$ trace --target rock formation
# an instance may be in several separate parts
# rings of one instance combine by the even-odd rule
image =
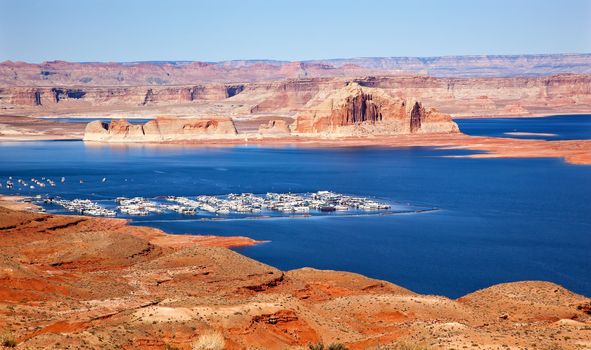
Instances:
[[[519,103],[512,103],[514,104],[509,104],[504,107],[504,111],[508,114],[513,115],[526,115],[530,112]]]
[[[195,141],[205,139],[221,139],[235,136],[237,132],[232,119],[219,117],[215,118],[189,118],[167,117],[159,117],[144,124],[132,124],[126,120],[114,120],[110,123],[95,121],[89,123],[86,127],[84,137],[84,141],[111,142],[156,142],[179,141]]]
[[[571,292],[556,284],[538,281],[506,283],[480,290],[456,300],[430,295],[421,295],[390,283],[347,272],[323,271],[306,268],[284,272],[222,247],[257,243],[244,237],[221,237],[181,235],[168,235],[157,229],[127,224],[126,220],[18,212],[0,207],[0,325],[3,337],[13,339],[19,349],[222,349],[306,349],[309,343],[342,343],[351,350],[424,348],[435,349],[587,349],[591,341],[591,299]],[[212,332],[218,335],[218,347],[200,347],[203,338]]]
[[[290,134],[291,132],[288,122],[284,120],[279,119],[275,120],[270,120],[267,124],[263,124],[259,126],[258,130],[259,134],[264,135],[273,135],[282,136]]]
[[[56,85],[69,86],[141,86],[176,85],[212,82],[232,82],[239,81],[248,82],[300,78],[406,74],[425,74],[442,77],[495,77],[544,75],[568,73],[591,74],[591,54],[565,54],[561,55],[484,56],[455,56],[422,58],[418,57],[357,58],[353,59],[332,59],[300,62],[266,61],[190,62],[176,62],[86,63],[53,61],[36,64],[7,61],[0,63],[0,86],[47,86]]]
[[[344,78],[307,78],[237,84],[205,83],[195,85],[155,86],[138,85],[122,86],[104,86],[94,85],[71,87],[59,84],[44,86],[0,86],[0,115],[47,115],[69,113],[87,114],[90,112],[108,114],[131,111],[148,115],[167,114],[190,115],[243,115],[250,114],[256,117],[261,115],[290,116],[301,110],[322,91],[328,91],[341,88],[351,81],[356,82],[363,87],[371,87],[383,89],[393,96],[402,98],[413,96],[424,104],[455,116],[499,116],[511,114],[591,113],[591,75],[564,74],[555,76],[535,77],[472,78],[438,78],[426,76],[372,76]],[[524,109],[518,113],[508,113],[506,106],[519,104]]]
[[[317,133],[347,135],[369,134],[378,135],[420,133],[448,133],[459,132],[457,125],[453,121],[450,115],[440,113],[433,109],[425,109],[420,102],[413,99],[404,100],[390,95],[382,89],[363,87],[356,83],[350,83],[344,88],[326,93],[320,93],[306,105],[303,112],[298,115],[296,123],[295,131],[304,134]]]

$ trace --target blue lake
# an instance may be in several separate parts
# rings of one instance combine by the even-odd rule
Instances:
[[[591,115],[559,115],[555,116],[524,118],[475,118],[455,119],[461,131],[469,135],[480,136],[505,137],[531,139],[560,140],[564,140],[591,139]],[[506,133],[531,133],[528,135],[512,135]]]
[[[226,235],[242,235],[271,242],[252,247],[237,249],[240,253],[282,269],[291,269],[305,266],[357,272],[372,277],[387,280],[418,292],[456,297],[496,283],[520,280],[546,280],[559,283],[576,292],[591,296],[591,166],[568,165],[559,159],[477,159],[440,157],[470,153],[457,150],[442,151],[429,148],[342,148],[316,149],[292,147],[272,148],[247,147],[207,148],[191,146],[87,145],[79,141],[49,141],[41,142],[0,143],[0,181],[5,182],[10,175],[15,178],[48,177],[56,180],[65,175],[66,182],[53,188],[13,190],[0,189],[2,193],[57,194],[65,198],[113,199],[118,196],[140,196],[222,194],[234,192],[305,192],[328,190],[355,195],[375,197],[389,202],[439,208],[435,211],[424,213],[360,216],[343,216],[333,215],[303,218],[244,219],[207,221],[195,220],[188,216],[137,217],[133,223],[161,228],[169,232]]]

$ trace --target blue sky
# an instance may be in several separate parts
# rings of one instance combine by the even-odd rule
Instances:
[[[298,60],[328,58],[385,56],[429,56],[485,54],[574,53],[591,53],[591,0],[460,0],[388,1],[312,0],[284,1],[280,0],[206,1],[172,0],[163,1],[137,0],[0,0],[0,60],[20,60],[30,62],[40,62],[49,60],[88,61],[194,60],[211,61],[238,59],[264,59]]]

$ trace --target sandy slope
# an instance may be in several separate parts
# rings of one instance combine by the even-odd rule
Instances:
[[[41,119],[18,116],[2,116],[0,119],[0,141],[14,141],[37,140],[79,139],[83,137],[85,124],[81,123],[69,123],[46,119]]]
[[[390,283],[371,279],[352,273],[306,269],[283,272],[218,246],[255,243],[241,237],[228,243],[227,238],[188,236],[169,236],[156,229],[129,226],[122,220],[50,215],[21,212],[0,208],[0,329],[10,331],[22,349],[56,348],[135,349],[163,349],[166,344],[187,350],[202,335],[214,332],[222,335],[228,349],[271,349],[304,348],[310,342],[341,342],[353,349],[386,348],[402,340],[443,349],[525,349],[583,349],[591,347],[591,299],[572,293],[557,285],[545,282],[522,282],[497,285],[454,300],[442,297],[419,295]]]

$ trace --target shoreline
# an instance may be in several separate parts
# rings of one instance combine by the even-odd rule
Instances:
[[[311,148],[384,147],[390,148],[411,147],[432,147],[436,149],[460,149],[487,152],[458,156],[465,158],[563,158],[568,163],[572,164],[587,165],[591,164],[591,140],[559,140],[553,141],[533,139],[527,139],[479,136],[472,136],[461,133],[434,133],[430,134],[417,134],[378,136],[309,137],[305,136],[298,136],[250,139],[246,142],[243,138],[202,140],[196,141],[174,141],[149,143],[137,142],[94,142],[84,141],[89,147],[98,146],[120,147],[191,146],[215,147],[242,146],[275,146],[279,147],[292,146]]]
[[[308,148],[312,147],[323,148],[370,147],[433,147],[437,149],[460,149],[486,152],[469,155],[457,156],[467,158],[562,158],[569,164],[591,165],[591,140],[554,140],[524,139],[504,137],[472,136],[463,133],[433,134],[419,134],[380,136],[359,136],[325,137],[296,136],[255,138],[246,140],[242,137],[185,141],[147,142],[97,142],[83,141],[87,147],[111,147],[115,148],[140,147],[172,147],[176,146],[213,147],[259,146],[279,147],[292,146]],[[63,140],[79,140],[70,138],[58,139],[54,138],[38,139],[3,140],[0,135],[0,142],[58,141]]]
[[[257,240],[244,236],[229,236],[207,235],[195,233],[169,233],[161,229],[133,223],[133,220],[126,218],[102,217],[79,214],[55,214],[45,212],[41,206],[24,201],[33,197],[29,196],[0,194],[0,210],[7,209],[12,212],[41,215],[47,217],[64,218],[76,220],[81,219],[89,221],[103,221],[109,223],[108,227],[112,230],[124,232],[128,231],[137,236],[147,240],[155,244],[165,247],[178,249],[187,248],[191,246],[216,247],[229,249],[253,246],[271,242],[271,240]],[[366,214],[377,216],[422,213],[427,213],[441,210],[437,208],[425,209],[401,212],[389,212],[374,214]],[[295,216],[275,217],[278,218],[307,218],[315,216]],[[470,294],[479,291],[476,290],[456,299],[461,299]],[[237,220],[248,219],[261,219],[258,217],[253,218],[240,218]],[[4,229],[7,227],[0,227],[0,235]],[[333,270],[318,270],[321,271],[335,271]],[[302,267],[305,269],[312,269],[309,267]],[[338,272],[351,273],[344,271],[336,271]],[[491,286],[499,285],[504,283],[499,283]],[[587,297],[591,299],[591,296],[584,296]]]
[[[131,220],[123,218],[109,218],[75,214],[54,214],[46,213],[42,207],[24,200],[33,198],[30,196],[0,194],[0,207],[6,209],[31,213],[60,217],[64,216],[78,218],[83,218],[86,220],[113,220],[116,226],[124,225],[130,227],[135,227],[139,229],[142,237],[152,242],[156,242],[161,245],[165,246],[184,247],[196,244],[203,246],[234,248],[251,246],[269,242],[270,241],[259,241],[248,237],[240,236],[223,236],[192,234],[171,234],[159,229],[146,226],[134,225],[130,224]]]
[[[534,136],[551,137],[555,137],[560,135],[552,133],[534,132],[505,132],[504,135],[515,136]]]
[[[27,199],[33,198],[30,196],[14,195],[4,194],[0,193],[0,206],[5,208],[15,210],[33,212],[41,212],[44,210],[39,206],[30,202],[25,202],[26,198]]]
[[[443,348],[461,348],[477,344],[487,349],[509,344],[513,347],[544,346],[578,344],[584,347],[591,344],[591,333],[583,331],[591,325],[591,298],[571,292],[554,283],[539,281],[524,281],[497,284],[454,299],[438,296],[418,294],[389,282],[368,278],[354,273],[306,268],[283,272],[228,249],[214,237],[188,241],[184,235],[171,235],[153,228],[129,225],[125,220],[31,213],[0,208],[0,307],[9,311],[0,314],[0,326],[12,335],[19,347],[35,348],[57,343],[61,347],[83,347],[100,348],[105,342],[131,349],[151,349],[172,346],[187,350],[201,335],[214,331],[225,339],[228,348],[237,349],[255,348],[280,349],[305,346],[322,341],[344,343],[352,350],[407,343]],[[568,339],[555,335],[568,332]]]
[[[477,114],[465,114],[467,115],[449,113],[451,114],[453,119],[490,119],[513,118],[536,118],[562,116],[582,116],[591,114],[591,111],[574,112],[555,112],[551,111],[543,112],[534,112],[510,114],[510,113]],[[97,120],[102,119],[108,119],[117,120],[119,119],[134,120],[154,119],[154,117],[144,115],[132,114],[127,115],[121,112],[121,115],[101,115],[99,114],[95,115],[67,114],[60,115],[53,111],[52,115],[47,116],[43,116],[32,114],[28,115],[24,115],[21,117],[44,120],[67,119],[93,119]],[[248,117],[257,117],[256,115]],[[268,117],[268,114],[263,115]]]
[[[39,215],[47,217],[60,218],[76,221],[82,219],[91,222],[95,221],[107,223],[107,227],[112,230],[123,232],[129,232],[133,235],[140,237],[158,245],[178,249],[186,248],[191,246],[218,247],[229,249],[253,246],[271,242],[271,240],[255,240],[249,237],[243,236],[228,236],[206,235],[195,233],[169,233],[161,229],[143,225],[128,218],[106,217],[93,216],[80,214],[57,214],[45,212],[41,206],[24,201],[34,197],[22,195],[12,195],[0,194],[0,210],[7,209],[11,212],[35,215]],[[441,210],[436,208],[399,212],[388,212],[373,214],[366,214],[377,216],[422,213],[427,213]],[[276,218],[297,218],[305,216],[285,216]],[[7,228],[5,227],[0,227],[0,234]],[[467,294],[468,295],[478,291],[478,289]],[[309,215],[305,218],[315,217]],[[247,219],[260,219],[257,217]],[[467,295],[456,298],[461,299]],[[305,270],[311,267],[304,267]],[[8,229],[13,229],[16,227],[11,227]],[[32,208],[24,208],[28,206]],[[345,271],[340,272],[349,273]],[[591,298],[591,296],[584,296]]]

